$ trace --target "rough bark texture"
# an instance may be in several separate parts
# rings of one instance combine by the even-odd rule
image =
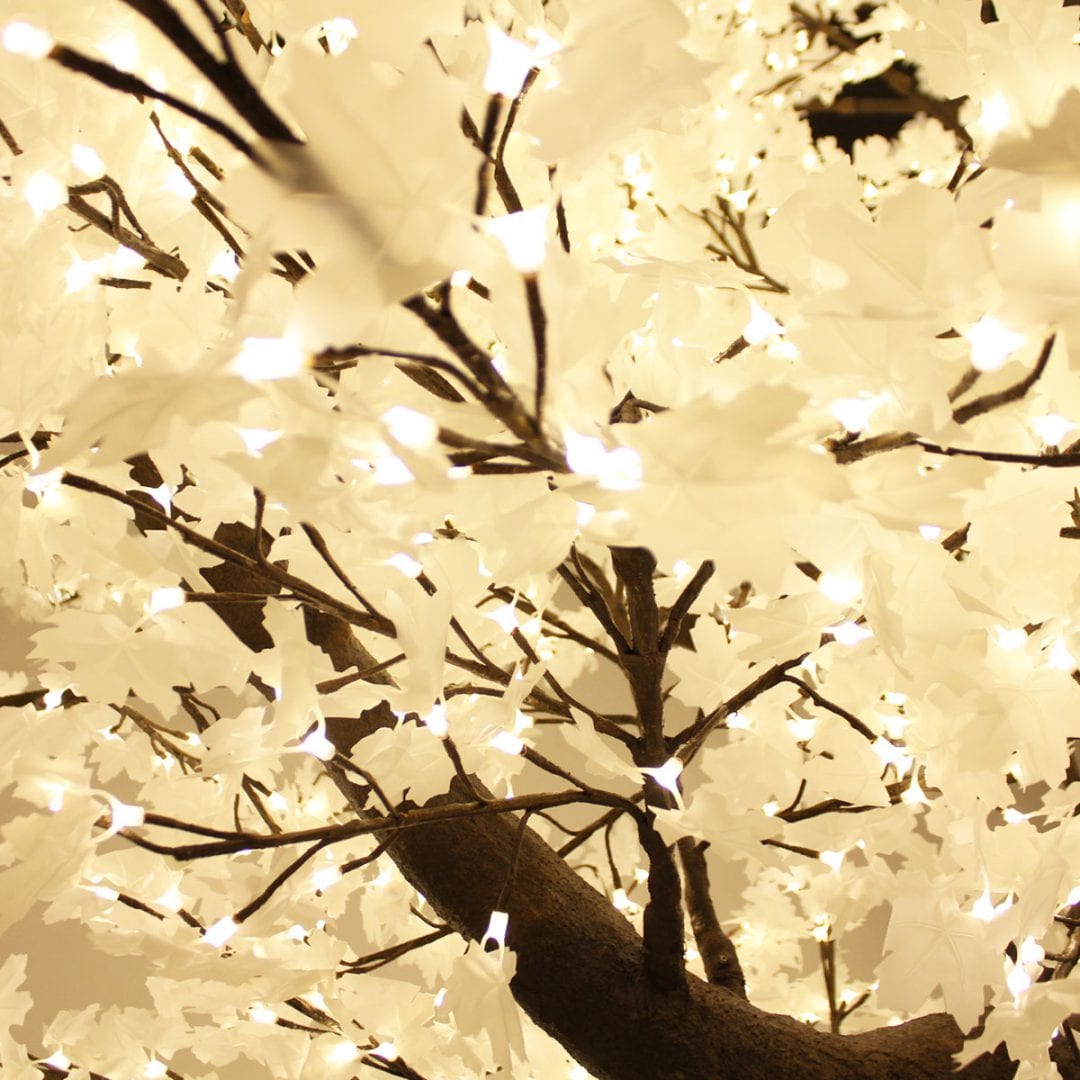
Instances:
[[[821,1033],[791,1018],[763,1012],[732,993],[690,977],[684,993],[659,993],[645,980],[642,941],[609,901],[571,870],[536,833],[527,829],[506,908],[510,914],[507,943],[517,956],[517,973],[511,986],[516,998],[531,1017],[600,1080],[780,1080],[785,1077],[806,1080],[918,1080],[955,1076],[971,1080],[1006,1080],[1015,1070],[1002,1052],[954,1073],[950,1056],[962,1046],[962,1034],[949,1016],[937,1015],[859,1035],[837,1036]],[[509,870],[519,823],[509,815],[495,815],[403,832],[390,850],[403,873],[428,899],[445,920],[468,939],[480,940]]]

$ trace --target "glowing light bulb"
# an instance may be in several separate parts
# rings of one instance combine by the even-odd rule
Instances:
[[[9,23],[4,29],[0,38],[5,49],[9,52],[32,59],[41,59],[47,57],[54,47],[54,41],[46,30],[21,20]]]

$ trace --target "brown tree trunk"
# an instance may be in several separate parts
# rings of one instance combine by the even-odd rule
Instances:
[[[954,1073],[951,1057],[962,1046],[962,1035],[952,1018],[939,1014],[857,1035],[837,1036],[819,1032],[791,1018],[763,1012],[731,992],[690,977],[685,993],[660,993],[645,980],[642,940],[610,902],[578,875],[532,830],[527,828],[509,894],[502,904],[509,914],[507,944],[516,954],[517,970],[510,988],[525,1011],[600,1080],[856,1080],[916,1080],[959,1076],[969,1080],[1007,1080],[1016,1071],[1002,1050]],[[390,851],[404,874],[448,923],[469,940],[480,941],[509,872],[519,826],[511,815],[488,815],[408,830],[400,834]],[[464,790],[432,802],[467,799]]]

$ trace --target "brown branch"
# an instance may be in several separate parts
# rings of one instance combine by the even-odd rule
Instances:
[[[682,837],[677,844],[684,877],[684,899],[698,951],[701,955],[708,982],[728,989],[742,997],[746,997],[745,980],[734,944],[721,928],[712,900],[705,852],[708,845],[691,837]]]
[[[693,577],[683,589],[669,613],[659,646],[661,651],[666,652],[670,650],[678,636],[683,622],[689,610],[700,594],[705,585],[715,572],[715,563],[711,560],[704,560]]]
[[[826,698],[807,682],[795,676],[785,674],[782,680],[800,688],[803,694],[811,700],[820,708],[824,709],[845,720],[850,727],[872,743],[880,737],[854,714]]]
[[[1057,336],[1051,333],[1045,340],[1034,367],[1023,379],[1001,391],[986,394],[954,410],[952,418],[961,425],[976,416],[981,415],[1023,398],[1043,374],[1047,365]]]

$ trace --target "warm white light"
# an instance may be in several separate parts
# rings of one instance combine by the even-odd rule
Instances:
[[[273,380],[293,376],[304,368],[307,358],[296,342],[285,338],[271,338],[249,337],[244,339],[241,349],[232,362],[232,369],[243,378],[249,381]]]
[[[1019,824],[1025,822],[1029,816],[1021,812],[1014,807],[1008,807],[1003,810],[1002,815],[1007,824]]]
[[[229,915],[212,924],[204,933],[204,940],[213,947],[221,947],[233,936],[238,929],[238,925]]]
[[[403,405],[395,405],[383,414],[382,419],[392,437],[401,444],[413,449],[422,449],[432,445],[438,436],[438,425],[431,417]]]
[[[237,428],[237,432],[244,444],[248,454],[254,457],[261,457],[261,451],[281,437],[283,432],[259,428]]]
[[[341,870],[336,866],[327,866],[316,869],[312,874],[312,880],[315,890],[321,892],[329,888],[338,882],[341,878]]]
[[[441,703],[436,703],[429,712],[422,717],[422,721],[431,733],[441,739],[446,737],[450,731],[445,706]]]
[[[140,54],[139,44],[133,33],[120,31],[99,44],[98,48],[114,67],[121,71],[132,71],[138,63]]]
[[[516,735],[506,730],[501,730],[490,740],[489,745],[511,756],[520,755],[525,746],[524,741]]]
[[[1077,659],[1070,651],[1063,638],[1058,638],[1047,653],[1047,665],[1052,668],[1069,672],[1075,671],[1078,665]]]
[[[68,200],[68,191],[66,186],[61,180],[49,173],[39,172],[28,177],[23,187],[23,198],[36,214],[43,214],[65,204]]]
[[[918,530],[923,539],[933,543],[939,540],[943,531],[940,526],[929,524],[921,524]]]
[[[1008,101],[1000,90],[981,100],[978,124],[986,134],[998,134],[1009,126],[1011,118],[1011,111]]]
[[[147,614],[155,614],[182,606],[185,602],[185,593],[183,589],[178,587],[161,587],[153,590],[146,606]]]
[[[866,627],[858,624],[851,620],[847,620],[838,624],[824,628],[826,632],[830,633],[839,644],[846,646],[853,646],[873,636],[873,632]]]
[[[261,1004],[257,1004],[250,1007],[248,1011],[248,1015],[253,1022],[264,1024],[272,1024],[276,1022],[277,1018],[277,1014],[273,1009]]]
[[[43,29],[23,21],[13,21],[5,27],[2,34],[3,47],[9,52],[32,59],[43,59],[50,53],[54,45],[52,37]]]
[[[679,789],[678,780],[683,769],[683,763],[679,758],[671,757],[660,767],[645,767],[640,770],[645,776],[651,776],[657,784],[675,796],[677,802],[681,805],[681,793]]]
[[[358,36],[359,32],[354,22],[346,17],[336,17],[325,21],[321,27],[321,37],[326,43],[326,47],[331,56],[340,56]]]
[[[994,642],[1005,651],[1015,651],[1025,648],[1028,638],[1027,632],[1022,628],[1008,628],[998,625],[993,628]]]
[[[417,578],[423,571],[422,564],[404,552],[400,552],[386,560],[386,564],[393,567],[406,576],[412,578]]]
[[[385,1041],[378,1044],[371,1052],[375,1056],[379,1057],[387,1061],[396,1061],[399,1055],[395,1043],[391,1041]]]
[[[596,478],[599,487],[605,490],[634,490],[642,484],[643,472],[640,455],[630,447],[617,447],[609,450],[600,438],[582,435],[571,429],[565,429],[563,433],[567,462],[571,470],[577,474]]]
[[[749,345],[755,345],[769,337],[783,332],[783,327],[766,311],[754,301],[750,301],[751,317],[742,330],[742,336]]]
[[[883,393],[873,396],[863,395],[838,399],[834,401],[830,407],[831,414],[851,433],[861,432],[868,426],[872,415],[887,399],[887,395]]]
[[[494,941],[500,949],[504,947],[506,934],[508,926],[508,913],[500,911],[492,911],[488,927],[481,941],[481,947],[486,948],[488,941]]]
[[[909,785],[905,790],[901,796],[902,801],[910,805],[929,805],[929,801],[919,782],[917,772],[913,772]]]
[[[858,599],[862,591],[862,582],[853,576],[827,572],[822,574],[817,583],[819,591],[830,600],[837,604],[848,605]]]
[[[511,634],[520,627],[513,604],[504,604],[485,613],[485,617],[496,623],[504,633]]]
[[[98,152],[94,148],[78,143],[72,145],[71,160],[74,166],[89,177],[100,177],[105,171],[105,166]]]
[[[148,1080],[159,1080],[167,1075],[168,1071],[167,1065],[163,1062],[153,1057],[144,1067],[143,1074]]]
[[[1033,981],[1031,976],[1022,963],[1017,963],[1006,977],[1006,983],[1016,1003],[1032,985]]]
[[[775,816],[779,811],[780,807],[778,801],[772,800],[762,805],[762,810],[766,816],[771,817]]]
[[[303,751],[321,760],[326,761],[332,760],[336,753],[336,746],[325,736],[325,728],[321,725],[305,737],[299,746]]]
[[[547,246],[547,227],[549,209],[545,204],[490,220],[485,223],[487,230],[501,242],[512,266],[520,272],[528,274],[535,273],[545,261]]]
[[[223,250],[214,255],[209,264],[208,269],[209,275],[223,278],[228,281],[234,281],[239,274],[240,268],[233,250]]]
[[[342,1041],[334,1044],[326,1051],[326,1057],[328,1061],[334,1064],[347,1064],[355,1060],[359,1055],[359,1049],[355,1044],[349,1041]]]
[[[144,810],[142,806],[125,804],[111,799],[110,806],[111,819],[108,832],[115,833],[125,828],[141,826],[144,821]]]
[[[535,58],[533,49],[510,37],[499,28],[489,24],[486,29],[489,48],[489,58],[484,79],[484,90],[489,94],[498,94],[508,98],[515,98],[519,93],[530,69],[535,65]]]
[[[788,726],[792,734],[798,742],[805,742],[812,738],[816,730],[816,719],[812,717],[795,717],[788,720]]]
[[[997,319],[989,315],[985,315],[963,333],[964,338],[968,341],[971,347],[971,358],[973,366],[981,371],[992,371],[1002,366],[1013,352],[1024,343],[1024,335],[1010,330]]]
[[[1073,423],[1060,414],[1052,413],[1037,417],[1032,417],[1029,422],[1043,443],[1048,446],[1058,447],[1066,436],[1076,429],[1077,425]]]
[[[845,855],[845,851],[823,850],[819,856],[820,860],[831,869],[834,873],[838,873],[843,862]]]
[[[401,458],[393,454],[386,454],[374,460],[373,465],[374,478],[378,484],[385,486],[398,486],[412,482],[415,478],[412,472]]]

